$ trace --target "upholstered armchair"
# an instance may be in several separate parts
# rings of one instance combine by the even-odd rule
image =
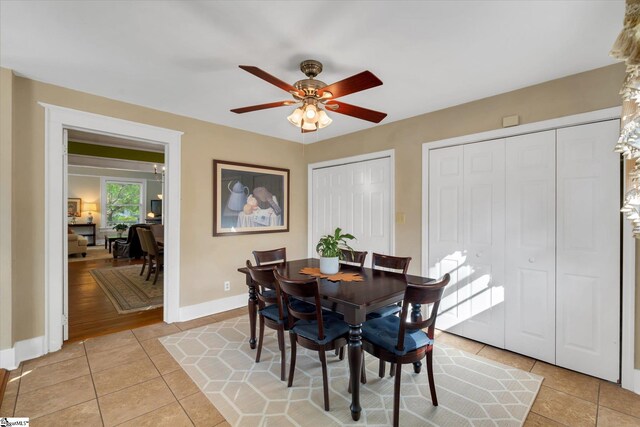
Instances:
[[[127,258],[133,258],[138,259],[143,256],[143,252],[138,234],[136,230],[138,228],[150,229],[148,224],[136,224],[129,227],[127,239],[117,240],[114,242],[113,255],[114,258],[122,257]]]
[[[68,235],[68,255],[77,254],[82,254],[83,257],[86,257],[87,252],[88,240],[83,236],[76,234],[69,230]]]

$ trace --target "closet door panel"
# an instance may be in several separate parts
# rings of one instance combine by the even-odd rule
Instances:
[[[468,317],[466,299],[468,292],[466,285],[467,268],[465,264],[465,258],[463,244],[462,220],[463,204],[463,151],[461,146],[432,150],[429,154],[429,277],[440,277],[448,272],[451,276],[451,281],[444,291],[444,295],[439,308],[438,327],[458,334],[462,334],[461,322]]]
[[[508,138],[506,142],[506,213],[505,296],[505,347],[510,350],[555,364],[555,284],[556,184],[555,180],[556,160],[555,131],[548,131]]]
[[[505,140],[490,141],[465,145],[463,149],[464,167],[463,194],[463,242],[466,253],[466,300],[468,317],[464,323],[464,335],[497,347],[504,347],[504,232],[505,198]]]
[[[620,157],[611,150],[619,132],[619,120],[563,128],[557,131],[558,160],[557,263],[557,310],[556,361],[558,365],[616,382],[619,376],[620,273],[620,215],[618,209],[620,201]]]

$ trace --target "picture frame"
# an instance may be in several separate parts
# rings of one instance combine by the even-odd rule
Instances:
[[[68,202],[67,215],[69,217],[81,217],[81,212],[82,202],[81,198],[68,198]]]
[[[219,160],[213,160],[213,236],[222,236],[282,232],[289,232],[289,203],[290,169]]]

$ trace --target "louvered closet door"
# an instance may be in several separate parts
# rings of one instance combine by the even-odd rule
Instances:
[[[430,150],[429,157],[429,261],[429,276],[436,278],[448,273],[451,275],[451,281],[445,289],[443,298],[440,304],[437,327],[458,334],[462,334],[462,323],[468,316],[468,306],[465,302],[467,268],[465,264],[466,256],[463,246],[463,229],[462,225],[463,207],[463,147],[459,146]]]
[[[464,324],[463,335],[499,347],[504,347],[504,280],[505,232],[504,228],[505,214],[505,140],[497,140],[464,145],[463,150],[464,165],[463,196],[463,241],[466,252],[466,276],[461,282],[465,284],[463,293],[468,317]]]
[[[510,350],[555,364],[555,253],[556,229],[555,184],[556,163],[555,130],[507,138],[506,145],[506,241],[505,268],[506,285],[505,294],[505,347]]]
[[[391,214],[389,206],[391,190],[390,179],[390,157],[317,169],[313,171],[312,241],[315,245],[321,236],[333,232],[336,227],[341,227],[343,231],[353,234],[357,239],[350,244],[354,249],[388,254],[391,246],[390,232],[391,222]],[[367,262],[370,266],[371,255],[367,255]]]
[[[561,129],[557,130],[557,187],[558,195],[557,228],[557,306],[556,364],[615,382],[619,376],[620,270],[620,158],[611,150],[619,132],[619,121],[610,121]]]

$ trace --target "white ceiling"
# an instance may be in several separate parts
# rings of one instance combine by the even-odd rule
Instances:
[[[163,1],[0,1],[0,65],[28,78],[278,138],[307,143],[330,138],[614,63],[607,54],[623,24],[624,0],[590,1],[308,1]],[[284,107],[237,115],[228,111],[233,108],[289,99],[291,95],[238,68],[238,64],[256,66],[290,84],[304,77],[297,65],[304,59],[319,59],[325,66],[319,79],[329,84],[368,69],[383,81],[385,85],[339,99],[343,101],[389,114],[379,125],[331,112],[334,124],[317,132],[303,135],[285,119],[293,107]]]

